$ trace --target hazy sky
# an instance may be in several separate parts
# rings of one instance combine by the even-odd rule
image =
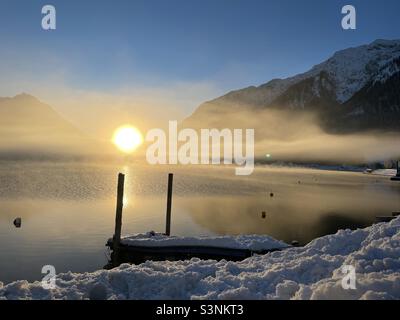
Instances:
[[[71,104],[88,96],[104,101],[103,94],[112,102],[113,97],[125,97],[136,101],[145,100],[150,104],[156,104],[161,101],[185,114],[202,101],[213,98],[230,90],[252,85],[258,85],[276,77],[286,77],[306,70],[329,57],[333,52],[345,48],[371,42],[378,38],[400,38],[400,2],[396,0],[235,0],[112,0],[61,0],[0,0],[0,96],[10,96],[22,91],[29,92],[50,103],[58,105],[67,115]],[[53,4],[57,10],[57,30],[48,32],[41,29],[41,7],[46,4]],[[341,27],[341,7],[346,4],[353,4],[357,10],[357,31],[344,31]]]

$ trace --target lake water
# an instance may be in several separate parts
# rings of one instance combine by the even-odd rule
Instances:
[[[136,164],[125,166],[96,164],[57,163],[39,162],[0,162],[0,282],[7,283],[18,279],[39,280],[43,277],[41,270],[44,265],[54,265],[58,273],[69,271],[80,272],[99,270],[107,263],[106,240],[112,236],[114,228],[116,183],[117,172],[126,173],[126,185],[123,218],[123,234],[151,231],[164,232],[165,225],[167,172],[174,172],[174,195],[172,209],[172,235],[245,234],[264,234],[289,242],[296,240],[304,244],[319,236],[334,233],[339,229],[363,227],[374,223],[376,215],[387,215],[400,210],[400,183],[391,182],[388,177],[373,176],[360,173],[291,168],[257,167],[253,175],[246,177],[234,176],[234,168],[220,167],[153,167]],[[22,218],[22,228],[16,228],[12,222],[17,216]],[[266,211],[266,218],[262,219],[262,211]]]

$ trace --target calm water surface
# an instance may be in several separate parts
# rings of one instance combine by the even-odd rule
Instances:
[[[213,167],[178,168],[152,167],[137,164],[128,166],[88,164],[35,162],[0,162],[0,282],[7,283],[18,279],[37,280],[42,279],[41,268],[45,265],[55,265],[57,272],[79,272],[92,271],[102,268],[107,261],[105,242],[114,233],[116,178],[118,172],[126,172],[126,193],[123,217],[123,234],[151,231],[164,231],[165,217],[167,172],[174,172],[174,188],[172,230],[173,235],[244,234],[266,234],[288,242],[296,240],[304,244],[319,236],[334,233],[340,228],[355,228],[370,225],[377,215],[387,215],[400,210],[400,183],[392,182],[386,177],[373,176],[359,173],[287,168],[259,168],[249,177],[235,177],[233,168]],[[22,228],[14,228],[13,220],[17,217],[22,217]],[[262,219],[261,212],[266,211],[266,218]]]

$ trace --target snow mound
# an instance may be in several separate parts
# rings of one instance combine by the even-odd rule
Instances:
[[[288,244],[267,236],[255,235],[226,236],[194,237],[189,237],[167,236],[160,233],[149,232],[145,234],[138,234],[123,238],[121,241],[122,244],[132,246],[164,247],[165,246],[196,246],[219,247],[235,249],[244,249],[256,251],[287,248]]]
[[[373,171],[370,173],[374,175],[391,176],[396,176],[397,172],[397,170],[395,169],[378,169]]]
[[[112,270],[101,270],[92,273],[76,274],[70,272],[57,275],[57,288],[50,290],[43,289],[40,282],[30,283],[26,281],[18,281],[5,286],[0,284],[0,299],[94,299],[98,298],[115,299],[400,299],[400,217],[388,223],[376,224],[365,229],[352,230],[342,230],[333,235],[329,235],[316,239],[303,248],[291,248],[262,255],[257,255],[240,262],[234,262],[193,259],[185,261],[146,262],[140,265],[124,264]],[[341,269],[345,265],[354,266],[356,273],[356,289],[344,289],[341,284],[344,276]]]

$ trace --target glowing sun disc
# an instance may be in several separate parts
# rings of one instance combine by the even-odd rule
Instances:
[[[132,126],[124,126],[119,128],[114,132],[113,139],[113,143],[122,151],[126,153],[130,153],[136,150],[143,142],[143,138],[141,132],[136,128]]]

